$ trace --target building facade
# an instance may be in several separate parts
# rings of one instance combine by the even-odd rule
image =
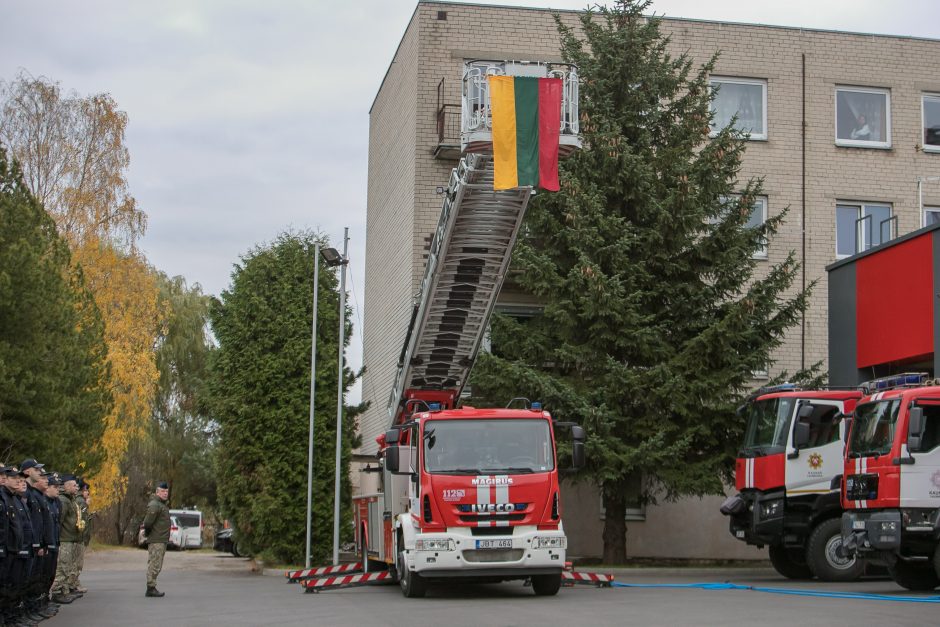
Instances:
[[[827,264],[940,219],[940,166],[940,41],[910,38],[666,18],[661,25],[675,54],[687,52],[698,65],[720,52],[712,80],[717,89],[715,108],[718,125],[732,119],[751,133],[740,178],[764,177],[764,195],[754,206],[754,222],[788,209],[784,225],[758,257],[758,273],[795,251],[803,273],[794,289],[817,282],[803,324],[791,329],[768,371],[755,373],[755,384],[765,377],[827,361]],[[388,426],[387,405],[415,295],[423,275],[426,251],[441,210],[440,193],[459,157],[461,81],[465,61],[474,59],[560,62],[560,40],[551,10],[419,1],[370,111],[369,174],[363,343],[363,399],[372,403],[360,424],[364,456],[376,453],[374,438]],[[733,540],[719,511],[721,496],[639,507],[629,513],[627,551],[633,557],[724,559],[761,558],[767,554]],[[598,556],[602,550],[603,513],[598,492],[582,482],[565,490],[565,522],[572,556]],[[524,296],[505,290],[499,301],[504,309],[519,311],[531,306]],[[557,12],[564,24],[578,28],[578,12]],[[360,491],[371,492],[375,474],[360,474]]]

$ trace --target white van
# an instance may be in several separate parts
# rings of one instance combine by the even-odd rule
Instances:
[[[202,533],[204,524],[202,514],[200,510],[180,509],[174,509],[169,512],[171,516],[176,518],[181,529],[181,536],[180,549],[198,549],[202,547]]]

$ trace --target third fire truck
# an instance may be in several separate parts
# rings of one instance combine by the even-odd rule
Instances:
[[[844,438],[848,424],[844,417],[852,412],[862,393],[855,390],[802,390],[790,384],[761,389],[749,398],[741,410],[746,419],[745,441],[736,461],[736,487],[739,493],[726,501],[721,511],[730,517],[730,531],[737,538],[751,545],[768,547],[772,564],[781,575],[795,579],[815,577],[828,581],[849,581],[860,577],[864,567],[862,562],[842,552],[840,487],[843,462]]]
[[[940,585],[940,387],[925,374],[909,373],[875,380],[864,385],[868,393],[857,405],[846,453],[842,529],[846,554],[886,565],[894,580],[901,586],[911,590],[932,590]]]

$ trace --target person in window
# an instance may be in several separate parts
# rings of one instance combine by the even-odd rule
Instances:
[[[851,132],[850,137],[853,140],[866,141],[870,141],[872,133],[864,114],[858,114],[856,121],[856,125]]]

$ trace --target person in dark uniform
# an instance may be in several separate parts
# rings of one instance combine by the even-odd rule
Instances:
[[[27,618],[37,622],[49,617],[42,613],[42,600],[46,593],[42,590],[43,576],[48,556],[48,545],[52,540],[51,519],[45,494],[47,483],[42,474],[43,464],[38,463],[35,459],[25,459],[20,466],[20,472],[26,476],[26,500],[33,531],[33,541],[29,572],[24,601]]]
[[[24,603],[29,579],[34,540],[32,523],[26,497],[27,487],[25,475],[16,467],[7,468],[7,489],[10,495],[10,506],[8,511],[14,526],[19,532],[19,537],[15,539],[16,558],[11,561],[9,575],[9,613],[5,623],[16,627],[35,626],[35,622],[27,618]]]
[[[55,576],[57,563],[60,529],[60,511],[58,498],[60,481],[58,474],[49,472],[45,474],[48,484],[45,494],[48,503],[52,525],[52,542],[48,547],[50,555],[46,563],[46,567],[43,578],[43,587],[44,605],[47,611],[55,615],[58,611],[59,605],[50,600],[50,592]]]
[[[19,559],[18,552],[19,548],[22,544],[22,531],[21,520],[15,515],[13,503],[14,495],[13,488],[9,487],[8,474],[12,474],[15,469],[4,466],[0,466],[0,528],[0,620],[5,625],[16,625],[14,610],[15,606],[15,599],[12,593],[14,588],[13,571],[14,562]]]

